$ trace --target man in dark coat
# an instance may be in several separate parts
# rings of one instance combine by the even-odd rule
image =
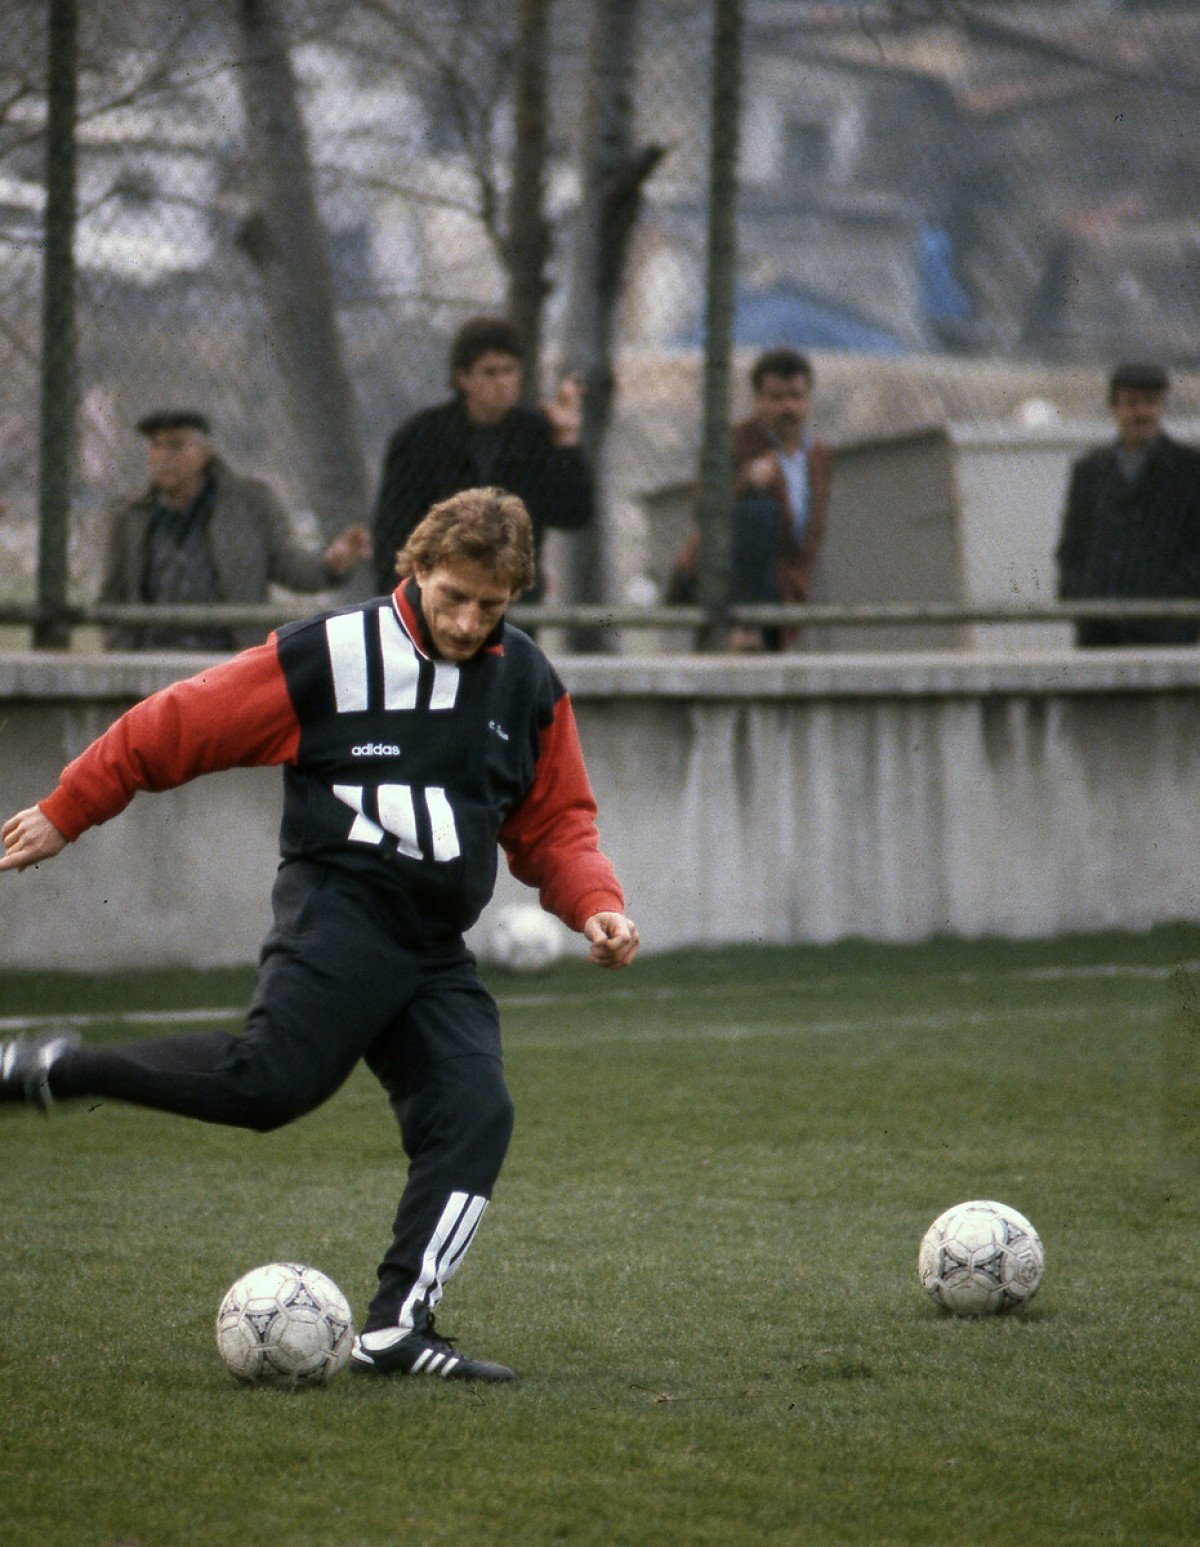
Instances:
[[[1117,429],[1116,442],[1081,458],[1073,465],[1056,557],[1059,565],[1059,596],[1064,599],[1117,597],[1135,599],[1200,597],[1200,450],[1173,440],[1161,428],[1169,382],[1165,370],[1155,365],[1122,365],[1110,378],[1109,409]],[[1175,619],[1133,621],[1101,618],[1080,621],[1075,634],[1080,647],[1195,644],[1200,636],[1200,623]]]
[[[395,585],[395,557],[414,528],[433,505],[468,488],[493,485],[522,498],[532,520],[538,578],[525,601],[541,600],[541,547],[545,529],[577,530],[590,520],[593,512],[592,482],[580,445],[582,387],[576,377],[566,378],[552,401],[535,410],[518,404],[523,346],[515,329],[503,318],[479,317],[462,324],[452,346],[450,364],[453,399],[417,413],[395,431],[387,447],[372,521],[377,584],[384,591]]]

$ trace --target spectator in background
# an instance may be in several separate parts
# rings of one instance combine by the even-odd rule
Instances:
[[[752,413],[734,424],[732,432],[733,484],[730,602],[736,604],[805,602],[811,596],[815,567],[827,520],[832,460],[828,444],[812,437],[808,424],[815,375],[809,359],[791,348],[781,347],[763,353],[751,367]],[[733,630],[729,643],[734,650],[781,650],[794,632],[769,628]],[[699,534],[694,535],[679,557],[668,596],[681,600],[695,585],[699,561]]]
[[[370,536],[364,525],[350,525],[322,553],[299,544],[282,501],[264,481],[237,473],[215,453],[208,418],[193,410],[163,410],[146,415],[136,425],[147,444],[150,484],[144,494],[113,506],[108,557],[99,600],[108,604],[263,603],[271,582],[302,593],[319,591],[337,582],[370,555]],[[106,637],[108,649],[172,649],[226,651],[260,642],[266,631],[260,628],[176,627],[156,624],[114,628]]]
[[[470,487],[497,486],[522,498],[533,523],[538,579],[524,600],[536,603],[542,596],[541,545],[546,528],[577,530],[593,517],[593,484],[579,444],[582,421],[582,386],[576,377],[566,377],[552,401],[535,410],[518,405],[523,347],[515,328],[503,318],[479,317],[464,323],[453,340],[450,359],[452,399],[418,413],[396,430],[387,447],[374,511],[373,534],[378,589],[389,590],[395,585],[395,558],[413,529],[433,505]]]
[[[1110,377],[1108,405],[1117,430],[1116,442],[1082,457],[1072,467],[1058,548],[1060,599],[1200,597],[1200,451],[1171,439],[1161,428],[1169,384],[1165,370],[1158,365],[1121,364]],[[1079,621],[1075,634],[1079,647],[1195,644],[1200,636],[1200,624],[1184,620],[1123,621],[1103,618]]]

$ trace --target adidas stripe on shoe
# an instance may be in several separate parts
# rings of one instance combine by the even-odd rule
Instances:
[[[19,1036],[0,1043],[0,1102],[32,1104],[48,1115],[54,1099],[49,1088],[49,1075],[54,1062],[65,1052],[79,1046],[80,1039],[77,1033],[67,1028],[31,1036]]]
[[[372,1337],[370,1333],[357,1336],[350,1355],[350,1368],[357,1373],[379,1375],[426,1375],[448,1380],[463,1380],[487,1383],[508,1383],[516,1380],[515,1372],[504,1365],[470,1358],[454,1350],[451,1339],[434,1334],[432,1315],[423,1329],[415,1329],[385,1346],[369,1348],[364,1345],[363,1336]]]

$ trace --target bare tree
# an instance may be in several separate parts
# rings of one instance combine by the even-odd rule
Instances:
[[[474,212],[488,238],[507,281],[507,310],[525,344],[522,393],[527,402],[537,397],[541,372],[544,305],[552,287],[547,274],[556,236],[546,210],[545,179],[549,137],[553,0],[460,0],[436,16],[406,0],[363,0],[359,10],[379,24],[380,37],[399,47],[388,64],[419,85],[437,106],[440,135],[449,135],[474,185]]]
[[[588,83],[580,134],[582,197],[576,220],[563,363],[581,374],[585,385],[583,447],[594,467],[601,468],[614,396],[612,349],[616,317],[630,241],[641,206],[644,184],[665,153],[665,146],[633,144],[633,103],[639,0],[594,0],[587,66]],[[615,568],[610,525],[602,504],[596,526],[572,538],[569,591],[576,600],[608,600]],[[577,647],[594,646],[598,641],[582,639]]]
[[[243,231],[242,244],[260,275],[287,407],[304,459],[303,480],[323,532],[331,537],[350,520],[363,520],[367,505],[367,482],[357,429],[353,391],[338,335],[333,284],[324,231],[318,211],[307,136],[278,0],[233,0],[232,13],[241,46],[240,91],[245,114],[248,160],[258,207]]]
[[[526,402],[535,399],[539,387],[543,305],[551,287],[545,273],[553,242],[545,211],[544,181],[548,134],[547,69],[551,0],[517,0],[517,38],[514,75],[514,137],[512,177],[504,251],[509,283],[509,315],[525,345],[522,392]]]
[[[502,262],[507,264],[508,243],[505,236],[500,145],[502,116],[508,109],[513,77],[516,42],[511,20],[512,0],[463,0],[437,14],[408,0],[361,0],[359,12],[379,24],[380,44],[387,54],[376,53],[402,76],[422,87],[427,101],[436,102],[440,132],[451,135],[475,185],[476,214]],[[549,0],[533,0],[532,10]]]

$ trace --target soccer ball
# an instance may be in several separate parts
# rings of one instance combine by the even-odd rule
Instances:
[[[975,1200],[957,1205],[937,1216],[920,1244],[918,1269],[922,1285],[938,1305],[958,1316],[978,1316],[1012,1310],[1030,1301],[1040,1285],[1044,1264],[1043,1245],[1031,1222],[1015,1209],[994,1201]]]
[[[506,970],[517,973],[534,973],[546,970],[562,956],[564,947],[562,925],[538,905],[526,904],[508,907],[499,912],[492,927],[490,938],[490,954],[493,961]]]
[[[248,1272],[231,1286],[221,1302],[216,1321],[217,1347],[224,1364],[236,1379],[248,1383],[287,1386],[323,1384],[333,1378],[349,1356],[353,1334],[351,1309],[340,1289],[321,1271],[294,1263],[271,1263]]]

